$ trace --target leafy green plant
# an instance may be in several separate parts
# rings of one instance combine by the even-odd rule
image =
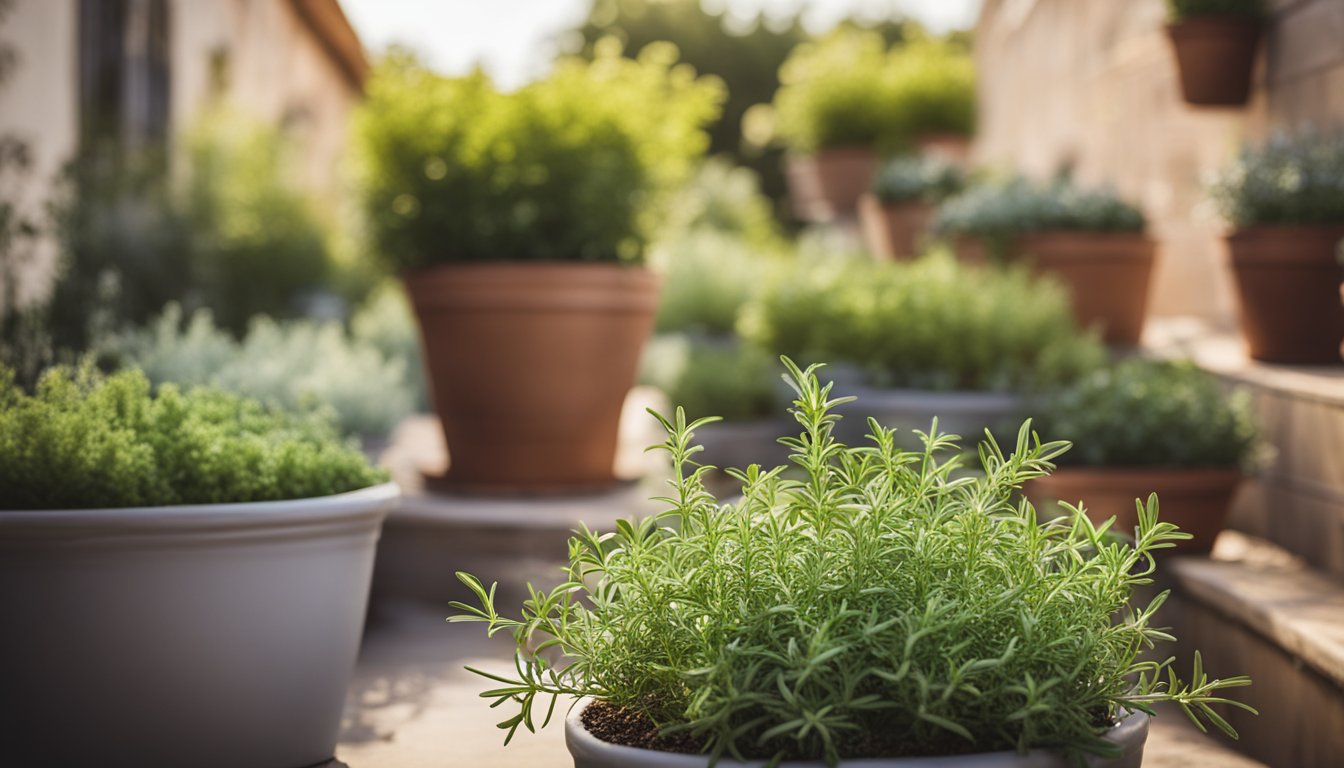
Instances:
[[[658,243],[652,250],[650,263],[665,276],[656,319],[656,329],[660,332],[688,332],[715,335],[733,334],[741,310],[769,276],[779,270],[784,258],[771,250],[755,247],[740,238],[701,228]]]
[[[1179,21],[1198,16],[1246,16],[1260,19],[1268,14],[1265,0],[1168,0],[1169,13],[1173,20]]]
[[[907,147],[921,135],[945,133],[964,135],[972,133],[975,121],[974,66],[967,49],[956,43],[923,39],[888,47],[880,32],[843,26],[822,39],[798,46],[780,70],[781,85],[774,98],[777,134],[795,152],[807,154],[830,148],[858,145],[871,146],[886,154]]]
[[[895,149],[904,142],[901,123],[891,107],[887,47],[881,35],[876,32],[850,28],[838,30],[823,39],[799,45],[780,68],[780,85],[773,102],[776,118],[776,133],[792,151],[807,154],[826,149],[856,145],[874,146],[884,151]]]
[[[1344,130],[1331,133],[1304,133],[1294,136],[1280,135],[1258,148],[1246,147],[1233,164],[1223,172],[1212,188],[1212,195],[1227,220],[1236,226],[1344,224]]]
[[[904,155],[890,160],[883,165],[875,178],[872,191],[877,198],[885,202],[918,202],[938,203],[960,192],[965,184],[965,174],[956,164],[938,156]]]
[[[87,364],[78,369],[55,367],[43,375],[33,396],[16,387],[12,370],[0,367],[0,488],[0,509],[73,509],[263,501],[322,496],[363,488],[385,480],[387,472],[371,467],[359,451],[341,441],[324,413],[287,413],[267,408],[256,401],[201,387],[184,392],[168,384],[152,395],[150,381],[140,371],[128,370],[105,377]]]
[[[1040,403],[1038,425],[1042,434],[1074,443],[1075,450],[1061,458],[1061,463],[1104,466],[1226,467],[1249,463],[1255,455],[1256,429],[1247,393],[1225,394],[1216,378],[1187,362],[1159,362],[1131,360],[1097,370],[1069,387],[1049,395]]]
[[[369,436],[385,435],[414,410],[416,393],[404,358],[386,355],[371,342],[349,334],[338,324],[307,321],[278,322],[262,315],[254,318],[241,342],[215,325],[209,312],[198,311],[184,324],[180,308],[171,304],[158,319],[145,328],[128,331],[101,341],[99,350],[106,356],[140,368],[155,385],[207,386],[258,399],[273,406],[292,409],[330,408],[342,433]]]
[[[642,379],[662,389],[672,403],[692,414],[721,416],[725,421],[736,422],[765,418],[775,411],[777,404],[776,388],[772,386],[775,367],[769,355],[754,347],[729,339],[707,339],[677,335],[656,337],[647,348]]]
[[[974,62],[967,47],[954,42],[923,39],[895,49],[890,59],[891,102],[890,107],[901,122],[903,134],[907,142],[918,140],[921,136],[938,135],[969,136],[974,133],[976,122],[976,76]]]
[[[1040,185],[1019,177],[1005,182],[993,182],[975,186],[945,202],[940,208],[934,228],[944,235],[968,235],[986,238],[1011,238],[1023,234],[1046,231],[1142,232],[1146,225],[1145,217],[1139,209],[1108,190],[1086,190],[1061,181]]]
[[[709,141],[701,127],[716,118],[722,94],[720,83],[675,63],[676,49],[670,45],[648,45],[635,60],[621,58],[619,43],[597,49],[593,62],[562,58],[547,77],[510,93],[501,92],[481,71],[459,79],[437,76],[404,55],[392,55],[375,70],[367,86],[368,97],[355,119],[363,203],[375,251],[386,265],[400,272],[446,262],[514,260],[638,261],[668,192],[685,179]]]
[[[930,431],[920,452],[897,449],[892,432],[871,422],[873,445],[859,449],[835,443],[832,388],[788,363],[796,398],[792,412],[803,431],[788,442],[802,478],[786,479],[782,467],[732,472],[744,489],[738,502],[722,506],[703,486],[708,468],[695,464],[694,433],[709,420],[663,419],[673,471],[666,512],[603,534],[583,529],[571,540],[567,582],[546,593],[533,590],[517,619],[500,613],[491,589],[474,576],[459,574],[479,604],[455,603],[450,621],[484,622],[490,635],[506,632],[516,644],[517,676],[479,673],[498,684],[481,695],[514,710],[500,725],[508,734],[546,724],[560,695],[590,696],[715,757],[822,759],[834,766],[841,758],[1052,748],[1076,755],[1115,753],[1101,737],[1125,710],[1151,711],[1155,704],[1174,701],[1203,729],[1205,721],[1232,734],[1232,728],[1211,708],[1223,689],[1250,684],[1246,677],[1210,681],[1196,655],[1191,683],[1180,682],[1171,663],[1142,656],[1159,642],[1175,639],[1151,622],[1166,592],[1145,605],[1131,603],[1133,588],[1151,583],[1156,552],[1190,536],[1159,520],[1156,497],[1141,505],[1133,544],[1108,536],[1109,524],[1095,527],[1079,508],[1044,523],[1016,492],[1026,480],[1047,474],[1067,443],[1041,443],[1024,424],[1009,455],[991,440],[979,449],[984,476],[957,474],[962,459],[954,438]]]
[[[964,266],[942,253],[908,263],[876,264],[865,258],[804,263],[770,284],[744,311],[742,327],[745,336],[767,350],[799,359],[829,359],[859,366],[872,385],[942,390],[1030,391],[1071,380],[1100,364],[1106,356],[1098,341],[1077,331],[1065,292],[1053,282],[1035,280],[1022,268],[996,271]]]

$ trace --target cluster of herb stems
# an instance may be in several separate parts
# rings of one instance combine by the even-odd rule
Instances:
[[[991,437],[979,448],[983,474],[967,472],[955,436],[924,433],[922,451],[900,450],[891,431],[871,422],[871,446],[849,448],[832,439],[837,399],[811,368],[803,371],[786,359],[800,436],[786,439],[798,472],[752,466],[732,473],[742,484],[742,498],[726,505],[706,491],[692,435],[707,419],[688,424],[682,411],[663,421],[674,472],[666,512],[600,534],[583,528],[570,541],[566,582],[547,592],[530,588],[519,619],[498,614],[493,592],[473,576],[459,574],[480,605],[457,603],[451,621],[482,621],[516,641],[516,677],[477,672],[500,684],[481,695],[517,710],[499,726],[512,735],[548,723],[560,697],[595,697],[644,714],[668,733],[686,732],[699,739],[711,759],[823,759],[829,764],[870,751],[873,733],[911,755],[1050,748],[1076,756],[1116,754],[1102,735],[1128,711],[1150,712],[1154,703],[1174,701],[1197,723],[1235,732],[1212,708],[1220,689],[1250,684],[1245,677],[1209,681],[1197,659],[1189,684],[1145,651],[1172,637],[1150,624],[1166,593],[1137,609],[1129,604],[1133,588],[1151,582],[1155,552],[1189,536],[1157,518],[1156,498],[1142,505],[1132,541],[1092,522],[1075,506],[1045,521],[1017,491],[1025,480],[1047,474],[1068,443],[1041,443],[1024,423],[1013,452],[1005,454]]]

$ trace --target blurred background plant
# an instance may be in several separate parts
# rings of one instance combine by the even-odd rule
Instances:
[[[876,264],[864,256],[803,261],[774,280],[745,310],[740,326],[746,338],[769,352],[801,360],[847,363],[859,368],[869,385],[936,390],[1030,391],[1072,380],[1103,363],[1106,352],[1095,338],[1077,331],[1064,291],[1052,281],[1033,279],[1024,269],[987,270],[961,265],[945,253],[934,253],[912,262]]]
[[[385,437],[403,419],[423,405],[424,387],[414,344],[414,328],[398,295],[384,291],[353,319],[351,333],[338,323],[307,320],[278,321],[266,315],[255,315],[241,340],[215,324],[209,310],[199,310],[184,321],[181,307],[172,303],[152,324],[106,337],[97,346],[103,359],[142,369],[154,385],[208,386],[257,399],[272,406],[295,410],[332,409],[342,434],[373,438]]]
[[[1257,432],[1247,391],[1226,392],[1216,377],[1185,361],[1176,362],[1133,359],[1096,370],[1067,388],[1053,392],[1039,401],[1034,413],[1036,430],[1046,439],[1071,441],[1075,447],[1057,460],[1060,465],[1114,466],[1221,467],[1249,466],[1256,457]]]
[[[880,201],[893,203],[918,201],[937,204],[961,192],[966,185],[966,173],[956,164],[938,155],[903,155],[891,159],[884,163],[874,180],[873,193]]]
[[[1169,14],[1172,19],[1178,21],[1197,16],[1218,15],[1248,16],[1254,18],[1266,16],[1267,8],[1265,0],[1167,0]]]
[[[767,418],[777,411],[780,399],[775,380],[780,367],[772,357],[758,348],[734,339],[713,339],[683,334],[666,334],[657,337],[651,342],[644,358],[641,380],[662,390],[667,396],[671,407],[684,407],[689,418],[717,416],[728,422],[743,422]]]
[[[1261,147],[1247,147],[1213,184],[1211,195],[1226,219],[1235,226],[1334,224],[1344,223],[1344,131],[1324,132],[1308,131],[1294,135],[1279,134]]]

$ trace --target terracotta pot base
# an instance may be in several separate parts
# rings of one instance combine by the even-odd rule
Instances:
[[[1048,502],[1059,501],[1075,504],[1082,501],[1090,520],[1098,525],[1112,517],[1117,518],[1113,530],[1132,537],[1137,523],[1136,499],[1146,500],[1152,492],[1159,497],[1159,520],[1173,523],[1195,538],[1180,542],[1168,552],[1185,553],[1203,553],[1209,551],[1222,528],[1234,493],[1242,477],[1236,468],[1108,468],[1062,467],[1049,476],[1030,480],[1023,491],[1039,509]]]

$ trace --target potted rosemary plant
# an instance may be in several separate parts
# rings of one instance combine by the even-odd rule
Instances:
[[[1063,290],[1049,281],[1034,280],[1024,269],[986,270],[967,266],[938,251],[913,262],[875,263],[865,258],[831,259],[801,266],[773,282],[746,308],[742,326],[748,338],[765,350],[799,359],[837,360],[836,386],[841,394],[858,396],[858,402],[840,406],[851,417],[841,425],[841,440],[855,444],[863,441],[864,417],[872,417],[885,427],[897,427],[912,441],[913,430],[926,429],[935,416],[951,432],[976,435],[988,426],[997,433],[1013,431],[1025,402],[1023,394],[1067,383],[1102,363],[1106,354],[1099,343],[1076,329]]]
[[[355,125],[362,158],[362,196],[376,252],[404,281],[421,330],[428,374],[451,458],[443,487],[474,492],[597,489],[612,484],[619,415],[655,315],[659,281],[641,262],[664,194],[687,175],[709,141],[702,128],[716,116],[723,88],[677,64],[674,46],[653,44],[632,61],[604,43],[592,62],[563,58],[546,77],[509,93],[498,90],[483,73],[447,79],[396,56],[375,71]]]
[[[319,763],[332,758],[362,633],[376,540],[399,490],[354,447],[340,440],[330,420],[318,413],[287,414],[220,391],[162,386],[156,395],[138,370],[103,377],[87,368],[48,371],[32,396],[16,388],[12,372],[0,367],[0,603],[6,624],[0,650],[0,764],[30,768],[170,766],[283,768]]]
[[[1265,0],[1168,0],[1170,22],[1167,28],[1178,66],[1182,93],[1186,102],[1201,106],[1242,106],[1249,100],[1253,69],[1267,11]]]
[[[1156,246],[1145,234],[1146,222],[1142,211],[1107,190],[1085,190],[1061,180],[1042,185],[1019,179],[976,186],[942,205],[935,224],[936,231],[955,240],[959,257],[974,263],[1026,260],[1035,272],[1053,275],[1068,287],[1076,319],[1083,328],[1100,327],[1106,343],[1133,347],[1139,342],[1144,325]]]
[[[1276,137],[1261,148],[1247,148],[1213,187],[1213,197],[1235,230],[1226,238],[1239,301],[1242,333],[1251,358],[1268,362],[1296,364],[1337,364],[1344,335],[1344,309],[1339,301],[1342,273],[1336,250],[1344,236],[1344,131]]]
[[[878,173],[871,190],[860,199],[859,212],[861,230],[869,252],[879,259],[897,260],[914,258],[931,226],[938,204],[961,191],[964,184],[963,171],[952,161],[938,154],[901,156],[886,162]]]
[[[1134,500],[1155,492],[1162,500],[1163,515],[1192,537],[1176,543],[1176,552],[1208,552],[1222,528],[1234,493],[1255,453],[1256,431],[1248,397],[1244,391],[1227,397],[1215,377],[1186,362],[1156,362],[1132,360],[1095,372],[1070,387],[1043,398],[1035,410],[1039,431],[1048,437],[1070,441],[1076,448],[1059,459],[1060,467],[1052,474],[1031,480],[1025,490],[1038,507],[1050,500],[1085,504],[1088,514],[1096,525],[1115,517],[1117,531],[1132,531],[1136,523]]]
[[[1142,507],[1133,544],[1110,537],[1081,512],[1043,522],[1015,492],[1024,482],[1047,474],[1068,444],[1039,442],[1024,424],[1011,454],[990,440],[981,447],[984,476],[956,478],[962,455],[953,437],[930,431],[917,452],[902,451],[890,431],[873,424],[869,447],[846,447],[832,438],[837,400],[813,373],[789,365],[800,435],[789,440],[799,478],[754,465],[737,474],[744,496],[723,506],[701,484],[706,468],[694,466],[696,422],[687,423],[683,410],[664,422],[673,470],[667,512],[601,535],[583,530],[571,542],[567,583],[527,599],[518,618],[501,614],[492,590],[471,574],[458,575],[477,597],[477,605],[457,603],[451,621],[484,622],[490,634],[507,633],[516,645],[517,676],[485,675],[495,686],[481,695],[513,710],[500,725],[509,734],[548,723],[561,696],[585,697],[566,717],[566,738],[577,768],[743,766],[842,766],[861,757],[865,766],[929,765],[929,756],[996,766],[1139,766],[1152,707],[1173,701],[1198,722],[1232,730],[1211,707],[1224,689],[1250,684],[1246,677],[1210,680],[1196,657],[1191,682],[1179,681],[1170,663],[1141,658],[1142,650],[1171,637],[1150,623],[1166,593],[1144,606],[1130,603],[1133,588],[1151,582],[1155,553],[1187,536],[1159,518],[1155,497]]]

